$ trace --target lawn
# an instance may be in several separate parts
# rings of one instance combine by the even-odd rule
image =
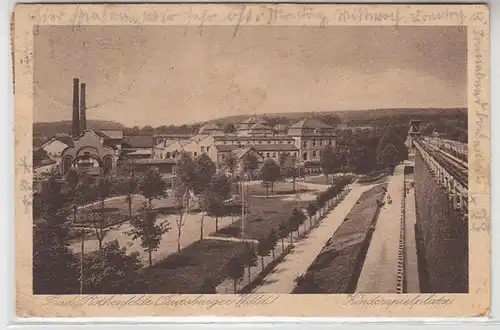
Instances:
[[[330,175],[329,174],[328,179],[323,175],[318,175],[320,176],[315,176],[307,177],[303,180],[300,182],[306,183],[317,184],[326,185],[330,185],[340,179],[344,177],[344,175],[340,176],[334,176]]]
[[[106,220],[110,225],[123,222],[128,220],[129,212],[129,206],[124,195],[123,196],[111,198],[105,201],[104,207],[104,211],[106,215]],[[157,209],[164,214],[170,214],[175,212],[175,201],[171,198],[162,199],[154,200],[152,204],[153,208]],[[85,221],[85,217],[89,218],[89,212],[101,212],[101,207],[100,202],[96,202],[91,206],[87,206],[83,209],[79,209],[77,213],[77,222]],[[137,214],[143,203],[147,201],[142,195],[134,195],[132,199],[132,214]],[[68,217],[72,220],[72,216]]]
[[[293,189],[293,183],[289,182],[276,182],[273,189],[269,188],[268,193],[269,191],[269,196],[276,195],[289,195],[294,194],[298,192],[300,185],[300,191],[305,192],[309,190],[307,187],[296,182],[295,187],[295,192]],[[253,185],[249,188],[252,195],[257,196],[266,196],[266,188],[263,184],[260,183]]]
[[[249,210],[248,215],[245,220],[244,234],[245,238],[256,239],[268,234],[272,227],[273,228],[277,229],[281,221],[290,217],[293,208],[295,208],[299,205],[297,201],[287,199],[286,201],[284,197],[270,197],[268,198],[256,196],[248,196],[249,206]],[[241,218],[232,224],[219,230],[216,236],[233,237],[241,237]],[[307,202],[302,202],[300,207],[305,207]]]
[[[149,268],[142,269],[142,277],[148,284],[148,289],[146,293],[177,293],[192,294],[200,292],[200,288],[205,278],[211,278],[217,286],[225,279],[227,265],[230,259],[243,250],[243,243],[218,240],[202,240],[194,243],[181,250],[181,252],[173,254]]]
[[[378,214],[377,200],[382,200],[387,185],[379,185],[362,194],[356,205],[352,209],[347,216],[346,219],[337,230],[322,250],[308,270],[305,277],[309,279],[308,283],[299,284],[294,291],[294,293],[350,293],[354,290],[366,253],[366,249],[369,243],[370,235],[370,226],[374,225],[374,221]]]

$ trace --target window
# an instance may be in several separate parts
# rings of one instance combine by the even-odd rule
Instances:
[[[296,157],[297,156],[297,152],[294,152],[294,156]]]
[[[292,144],[292,141],[288,141],[288,144]]]
[[[209,148],[211,147],[207,146],[206,148],[206,152],[209,152]]]
[[[307,152],[304,152],[303,155],[303,160],[307,160]]]
[[[268,140],[267,143],[269,144],[273,144],[271,143],[273,142]]]
[[[273,158],[276,158],[276,152],[273,152],[272,155]]]
[[[201,150],[202,153],[203,151],[204,153],[205,149],[202,145]]]
[[[166,153],[166,158],[171,158],[171,153],[169,152]]]
[[[329,139],[328,142],[329,145],[332,145],[332,139]]]
[[[225,161],[226,156],[227,155],[223,154],[221,156],[222,161]]]
[[[312,146],[316,146],[316,140],[313,140],[312,142]]]
[[[194,152],[194,157],[197,157],[197,152]]]
[[[268,151],[266,154],[267,159],[268,158],[270,158],[270,154]]]
[[[319,140],[319,146],[322,146],[323,144],[323,140]]]
[[[90,152],[84,152],[84,156],[89,157],[90,156]]]
[[[224,139],[223,144],[226,144],[226,141]]]
[[[315,158],[316,158],[316,151],[313,151],[312,153],[312,157]]]
[[[303,147],[307,147],[307,141],[303,141]]]
[[[259,144],[262,144],[262,141],[259,141]]]

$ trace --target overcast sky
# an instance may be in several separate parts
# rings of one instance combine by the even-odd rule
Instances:
[[[87,84],[87,118],[117,121],[129,126],[184,124],[228,115],[257,113],[363,109],[409,107],[467,107],[466,29],[457,27],[243,27],[233,39],[233,27],[205,27],[202,36],[197,35],[195,28],[187,30],[183,27],[106,27],[95,26],[91,27],[41,27],[35,39],[34,85],[35,93],[34,121],[71,120],[72,78],[77,77]]]

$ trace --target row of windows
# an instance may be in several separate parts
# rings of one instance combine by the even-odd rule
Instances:
[[[246,140],[246,144],[262,144],[266,142],[268,143],[266,144],[273,144],[273,142],[272,140],[264,141],[252,141],[248,140],[247,142]],[[285,143],[289,144],[293,144],[293,141],[291,140],[286,141],[280,140],[274,142],[274,144],[285,144]],[[244,142],[235,140],[228,144],[244,144],[242,143]],[[228,141],[224,141],[226,140],[222,141],[223,144],[227,144]]]
[[[271,154],[273,159],[277,157],[279,153],[277,152],[267,152],[266,154],[266,158],[271,158]],[[224,161],[225,161],[226,157],[226,154],[222,153],[224,154],[221,154],[221,160]],[[297,156],[297,152],[293,152],[292,155],[296,157]]]
[[[332,139],[324,140],[314,140],[316,139],[312,140],[312,145],[313,147],[318,145],[320,146],[327,145],[331,146],[332,144]],[[307,142],[309,141],[303,141],[303,146],[306,147],[307,147]]]
[[[277,152],[272,152],[272,158],[276,158],[277,156]],[[271,157],[271,153],[269,152],[266,153],[266,158],[270,158]],[[293,152],[292,154],[293,156],[297,156],[297,152]]]

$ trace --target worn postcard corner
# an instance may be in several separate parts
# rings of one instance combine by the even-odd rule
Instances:
[[[12,21],[12,47],[14,66],[16,154],[16,313],[20,317],[241,316],[378,316],[471,317],[488,316],[490,309],[490,286],[489,13],[486,5],[306,5],[290,4],[34,5],[17,5]]]

